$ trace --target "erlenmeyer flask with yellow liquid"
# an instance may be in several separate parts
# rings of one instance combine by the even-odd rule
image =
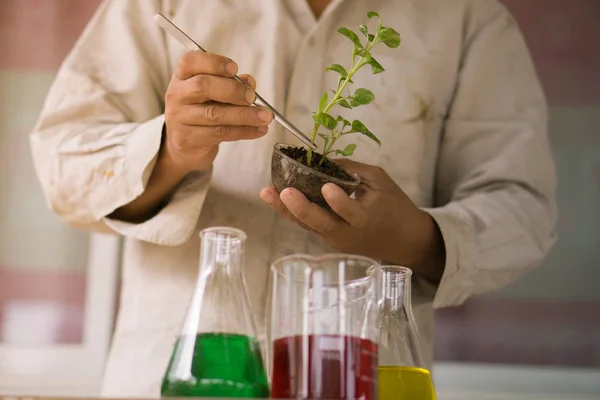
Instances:
[[[382,266],[381,271],[381,278],[383,297],[380,319],[379,355],[378,370],[378,400],[437,400],[430,372],[425,367],[419,343],[419,335],[412,311],[411,296],[411,279],[412,271],[406,267],[394,266]]]
[[[244,247],[246,236],[241,230],[225,227],[206,228],[201,232],[200,271],[181,334],[176,343],[168,366],[162,382],[161,397],[216,397],[239,398],[265,398],[269,396],[269,387],[252,316],[243,273]]]

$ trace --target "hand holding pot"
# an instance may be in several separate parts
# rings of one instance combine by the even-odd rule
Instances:
[[[344,159],[337,162],[351,174],[357,173],[363,181],[356,191],[356,199],[352,199],[337,185],[329,183],[322,187],[323,196],[331,208],[332,212],[308,201],[302,193],[292,188],[286,188],[279,196],[272,186],[261,190],[261,198],[279,213],[293,220],[301,226],[320,234],[327,245],[341,252],[361,255],[408,267],[431,281],[439,281],[443,272],[445,257],[444,242],[438,227],[430,215],[419,209],[382,168]]]
[[[238,71],[238,66],[227,57],[195,51],[183,55],[170,83],[165,96],[165,116],[166,128],[162,152],[172,165],[184,172],[207,169],[212,163],[218,151],[218,145],[222,142],[253,139],[263,136],[267,131],[273,116],[269,110],[251,106],[255,99],[255,81],[250,75],[240,75],[251,87],[231,79]]]

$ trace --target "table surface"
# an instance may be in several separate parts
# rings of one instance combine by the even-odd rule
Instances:
[[[458,393],[438,393],[438,400],[565,400],[564,396],[548,396],[547,394],[539,395],[528,394],[524,395],[511,393],[501,394],[485,394],[480,392],[476,393],[466,392]],[[4,396],[0,395],[0,400],[106,400],[106,398],[84,397],[75,397],[71,398],[61,397],[38,397],[16,396]],[[600,400],[600,395],[597,397],[569,397],[569,400]],[[124,398],[122,399],[112,398],[112,400],[150,400],[141,398]],[[227,400],[223,398],[202,398],[202,400]],[[273,399],[263,399],[266,400],[275,400]],[[169,400],[165,398],[164,400]]]
[[[442,390],[437,393],[437,400],[566,400],[564,394],[560,395],[554,395],[546,393],[535,394],[533,393],[505,393],[477,391],[467,390],[468,391],[458,390]],[[0,400],[107,400],[107,398],[91,397],[81,397],[29,396],[7,396],[0,393]],[[591,397],[578,395],[568,396],[568,400],[600,400],[600,393]],[[110,398],[113,400],[151,400],[143,398]],[[202,398],[202,400],[228,400],[224,398]],[[276,399],[261,399],[264,400],[278,400]],[[159,400],[170,400],[166,398]],[[182,397],[178,400],[185,400]],[[189,400],[191,398],[184,398]],[[170,399],[175,400],[175,398]]]

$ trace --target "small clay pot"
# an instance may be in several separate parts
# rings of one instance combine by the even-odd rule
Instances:
[[[330,209],[321,192],[321,187],[328,183],[335,184],[345,191],[350,196],[360,184],[360,178],[356,174],[352,176],[339,167],[350,179],[346,180],[333,177],[309,167],[284,153],[281,149],[293,149],[297,146],[281,143],[276,143],[273,148],[271,168],[272,182],[277,192],[280,193],[287,188],[295,188],[304,194],[308,200],[326,209]],[[314,154],[320,156],[318,153],[312,153]]]

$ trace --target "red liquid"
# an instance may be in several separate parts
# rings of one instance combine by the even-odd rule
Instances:
[[[273,351],[274,357],[272,387],[271,397],[277,399],[291,398],[338,399],[356,399],[373,400],[377,399],[377,371],[378,361],[376,344],[368,340],[354,337],[330,335],[311,335],[307,336],[296,336],[281,338],[274,341]]]

